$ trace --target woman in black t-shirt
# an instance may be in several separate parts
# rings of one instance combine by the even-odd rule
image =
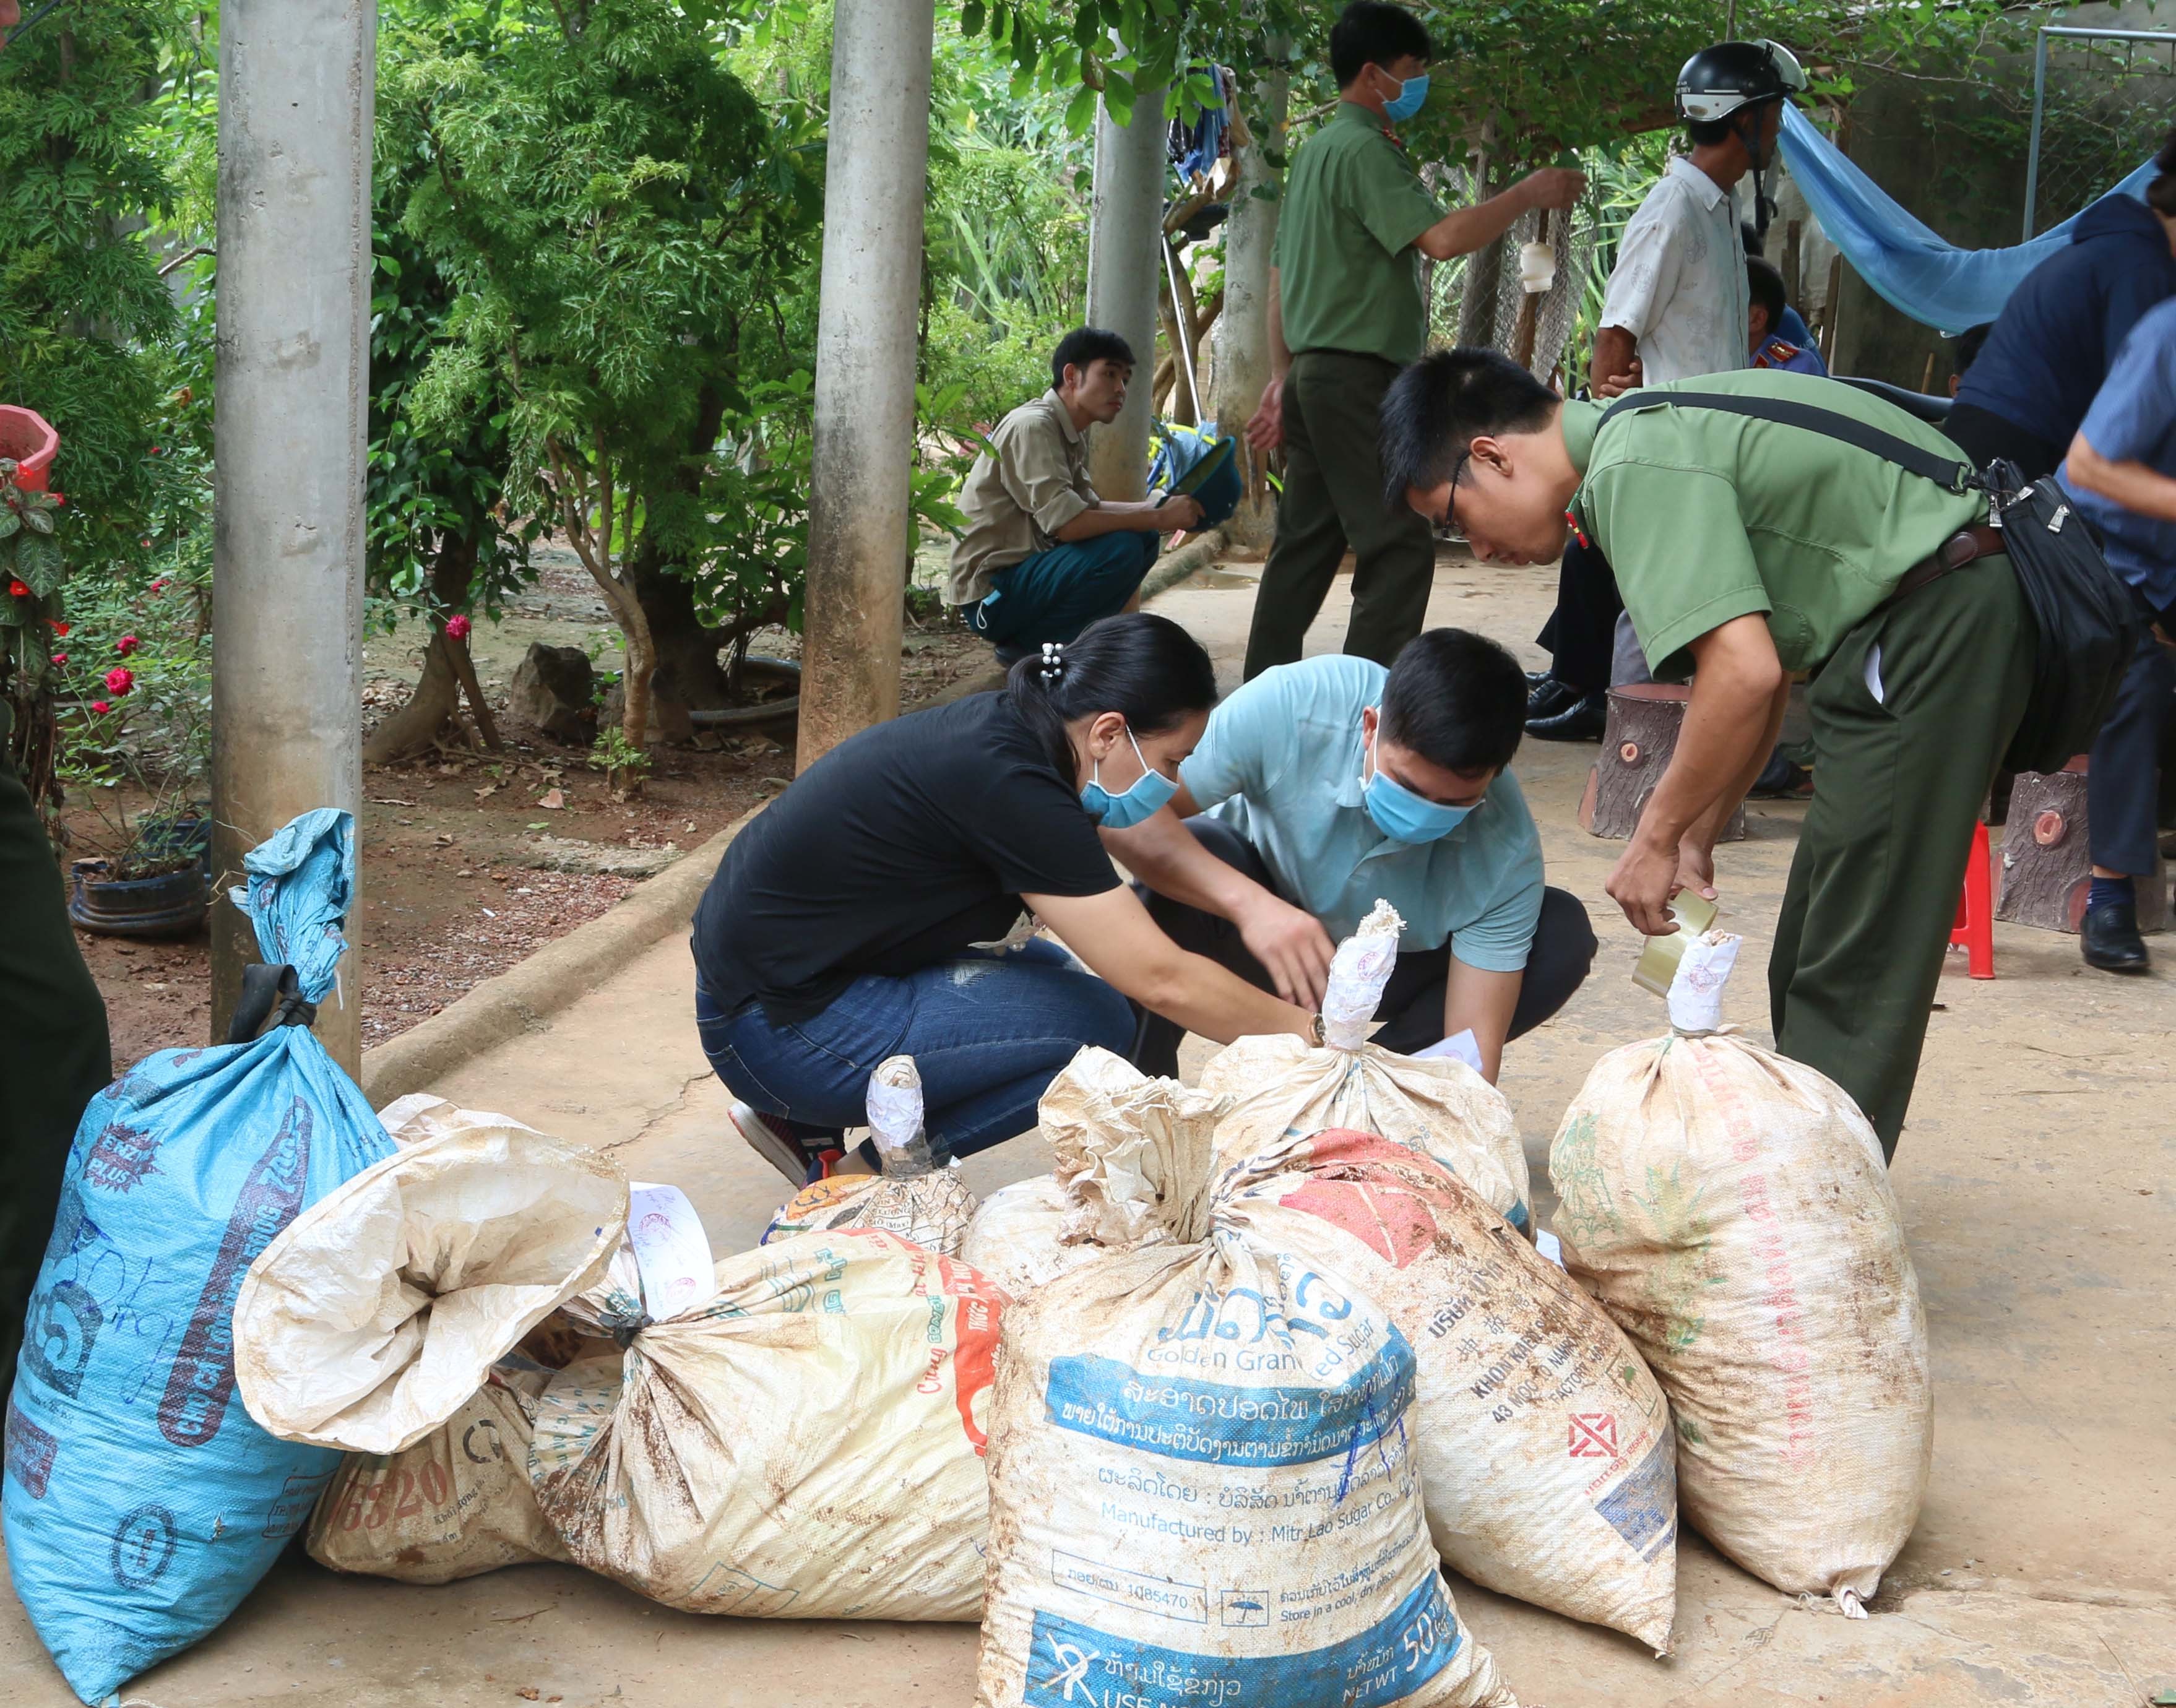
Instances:
[[[1164,809],[1216,698],[1213,667],[1200,645],[1168,618],[1133,612],[1093,623],[1075,641],[1015,665],[1007,687],[871,727],[824,755],[733,840],[694,917],[698,1021],[706,1053],[736,1100],[732,1118],[748,1141],[797,1183],[835,1146],[845,1127],[862,1124],[870,1073],[889,1055],[911,1054],[920,1068],[932,1143],[965,1156],[1028,1129],[1048,1082],[1084,1044],[1128,1051],[1140,1005],[1216,1041],[1274,1031],[1314,1036],[1315,1017],[1172,944],[1115,873],[1097,830],[1126,829]],[[1027,933],[1023,907],[1051,927],[1080,959]]]

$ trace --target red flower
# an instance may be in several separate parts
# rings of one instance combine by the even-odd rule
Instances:
[[[120,655],[128,656],[140,648],[140,641],[136,635],[130,634],[119,638],[116,644],[116,650]]]
[[[64,506],[67,501],[64,493],[54,492],[51,494],[56,507]]]
[[[68,662],[68,655],[65,652],[51,655],[51,663],[55,666],[64,666]]]
[[[9,593],[14,596],[19,598],[26,598],[31,596],[31,590],[19,579],[11,579],[8,589]]]
[[[169,584],[170,579],[162,577],[156,579],[152,583],[149,590],[151,594],[156,595],[163,592]]]
[[[456,641],[465,640],[471,632],[471,625],[470,618],[465,615],[456,614],[448,619],[445,624],[445,632],[449,638]]]
[[[56,621],[50,625],[53,634],[57,638],[66,638],[71,632],[72,625],[65,622]]]
[[[135,679],[132,672],[124,667],[117,666],[106,672],[103,679],[106,688],[117,697],[125,695],[131,691]]]
[[[109,701],[99,700],[91,703],[90,710],[95,713],[102,715],[111,712],[112,709]]]

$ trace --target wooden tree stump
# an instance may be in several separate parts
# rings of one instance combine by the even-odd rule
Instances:
[[[1601,749],[1579,808],[1580,824],[1597,837],[1629,840],[1648,797],[1670,764],[1691,693],[1684,685],[1644,683],[1610,688],[1608,694],[1608,716]],[[1742,805],[1725,824],[1719,840],[1744,840],[1746,834]]]
[[[2057,774],[2018,773],[2011,794],[2004,835],[1995,917],[1999,921],[2075,933],[2079,931],[2090,886],[2091,868],[2087,813],[2087,760],[2081,755]],[[2141,932],[2154,933],[2166,929],[2168,885],[2165,868],[2157,846],[2152,873],[2136,880],[2138,922]]]

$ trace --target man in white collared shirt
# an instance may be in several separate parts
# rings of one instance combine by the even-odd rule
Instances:
[[[1748,285],[1736,184],[1774,160],[1784,100],[1806,85],[1796,61],[1776,43],[1723,42],[1694,57],[1680,73],[1677,103],[1687,122],[1690,154],[1676,158],[1625,228],[1602,313],[1591,369],[1593,395],[1605,400],[1636,387],[1744,368],[1749,362]]]
[[[1593,398],[1608,400],[1640,386],[1744,369],[1750,363],[1748,275],[1737,183],[1754,171],[1757,204],[1763,171],[1775,160],[1784,102],[1807,87],[1799,63],[1780,43],[1722,42],[1695,55],[1680,71],[1675,98],[1689,133],[1689,155],[1676,157],[1625,227],[1604,302],[1590,372]],[[1572,641],[1561,618],[1565,611],[1618,612],[1608,676],[1612,687],[1651,678],[1601,554],[1580,545],[1568,550],[1560,576],[1559,617],[1543,634],[1557,661],[1530,703],[1529,733],[1547,740],[1597,740],[1606,725],[1605,697],[1593,683],[1602,662],[1599,650]],[[1598,641],[1601,631],[1589,623],[1572,626]]]

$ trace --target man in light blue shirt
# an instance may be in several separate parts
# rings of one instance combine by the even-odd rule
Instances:
[[[2154,617],[2123,680],[2117,701],[2091,751],[2087,806],[2092,880],[2081,929],[2081,951],[2088,966],[2116,972],[2146,973],[2151,963],[2136,922],[2135,879],[2155,870],[2160,734],[2176,690],[2176,665],[2166,641],[2176,634],[2176,297],[2148,310],[2129,333],[2068,450],[2059,478],[2078,508],[2102,531],[2105,557]]]
[[[1295,1003],[1319,1008],[1331,954],[1379,900],[1390,901],[1406,922],[1398,962],[1378,1010],[1379,1044],[1410,1054],[1470,1030],[1486,1077],[1497,1078],[1504,1044],[1552,1016],[1585,979],[1596,945],[1585,909],[1568,891],[1544,889],[1540,840],[1509,765],[1523,729],[1527,687],[1522,670],[1503,648],[1476,634],[1439,628],[1407,644],[1390,669],[1359,656],[1324,655],[1265,672],[1220,705],[1181,773],[1172,811],[1105,840],[1140,882],[1153,918],[1173,940]],[[1145,1014],[1134,1060],[1146,1073],[1175,1074],[1180,1028]]]

